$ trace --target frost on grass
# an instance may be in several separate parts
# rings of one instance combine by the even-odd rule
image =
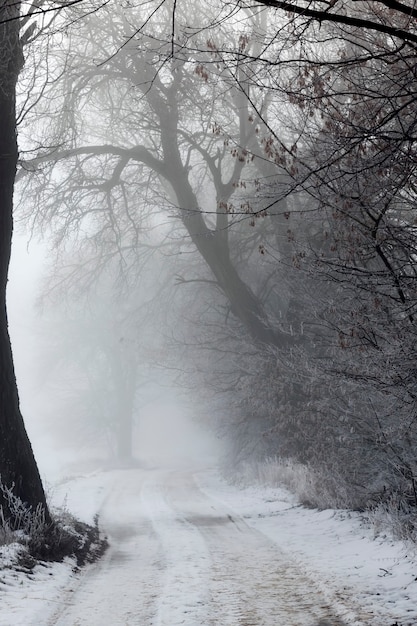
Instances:
[[[337,474],[330,475],[322,470],[305,465],[291,459],[268,458],[262,461],[249,461],[240,463],[236,468],[223,468],[224,475],[231,483],[241,487],[260,485],[264,487],[285,487],[297,499],[298,503],[306,507],[319,510],[335,509],[342,510],[355,510],[361,514],[361,520],[373,530],[375,537],[379,537],[402,541],[415,553],[417,544],[417,508],[414,502],[399,488],[378,498],[370,499],[366,507],[355,509],[343,482],[338,480]]]
[[[7,487],[0,482],[0,491],[7,504],[7,508],[11,515],[7,517],[0,506],[0,567],[22,567],[30,569],[39,561],[62,561],[66,556],[75,559],[77,567],[96,560],[103,554],[108,545],[106,538],[101,538],[98,523],[98,516],[95,516],[93,526],[78,520],[65,509],[56,509],[51,512],[52,522],[46,522],[44,508],[40,505],[35,509],[30,507],[14,494],[13,487]]]

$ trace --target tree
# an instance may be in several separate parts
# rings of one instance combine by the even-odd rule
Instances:
[[[0,470],[1,482],[6,491],[0,492],[0,505],[13,525],[19,526],[19,519],[14,519],[14,512],[9,509],[6,493],[9,489],[24,503],[34,511],[42,511],[46,522],[50,522],[50,517],[41,480],[30,442],[27,435],[19,405],[19,400],[8,328],[6,301],[6,291],[13,226],[13,196],[18,156],[16,125],[16,88],[19,76],[24,64],[23,47],[32,40],[36,29],[34,22],[35,15],[51,15],[51,23],[58,11],[67,6],[78,4],[82,0],[74,0],[51,7],[46,2],[37,0],[27,4],[25,14],[21,16],[22,2],[0,1],[0,155],[0,312]]]
[[[23,169],[37,170],[44,191],[55,185],[55,197],[65,204],[78,207],[61,220],[62,214],[45,199],[41,219],[58,223],[60,229],[72,229],[84,221],[90,221],[93,212],[114,226],[123,220],[122,214],[127,207],[133,234],[141,218],[132,190],[148,185],[170,207],[176,207],[175,215],[195,248],[204,259],[229,303],[231,311],[256,342],[291,345],[291,336],[271,325],[260,298],[243,278],[232,257],[228,234],[236,219],[233,213],[250,215],[250,207],[234,208],[234,202],[239,202],[239,189],[243,189],[242,173],[251,163],[249,145],[255,141],[256,125],[251,116],[250,102],[231,82],[221,68],[208,75],[202,58],[211,63],[213,50],[201,53],[179,45],[172,60],[167,59],[171,43],[155,43],[156,32],[160,41],[169,38],[171,14],[169,3],[165,3],[146,31],[134,27],[144,17],[138,7],[116,10],[113,6],[110,20],[103,15],[103,22],[84,23],[85,30],[72,33],[72,50],[80,50],[80,57],[74,60],[74,71],[63,76],[62,87],[65,91],[71,84],[71,106],[73,111],[84,108],[83,126],[91,141],[80,146],[80,118],[69,112],[59,120],[53,117],[49,130],[55,127],[55,136],[42,137],[41,144],[59,144],[59,149],[37,151],[35,158],[22,161]],[[175,16],[178,29],[180,20],[185,23],[190,17],[177,6]],[[210,89],[217,95],[214,108],[206,108],[206,99]],[[107,46],[100,37],[91,38],[91,32],[102,32],[108,32]],[[97,191],[106,210],[97,209]],[[61,181],[57,187],[54,171],[61,172]],[[64,185],[62,174],[77,184]],[[101,110],[101,123],[97,124],[96,113]],[[90,63],[99,55],[101,62]],[[126,112],[119,120],[119,110]],[[208,18],[202,10],[202,20]]]
[[[304,312],[313,312],[328,333],[320,338],[321,348],[307,355],[306,361],[320,373],[322,397],[317,398],[310,407],[326,417],[320,421],[320,434],[333,433],[325,448],[326,459],[343,459],[335,434],[349,451],[357,466],[362,465],[362,488],[366,496],[367,482],[376,492],[388,494],[397,489],[416,506],[416,468],[414,460],[417,447],[414,356],[415,346],[416,275],[415,266],[416,235],[415,228],[415,76],[413,67],[414,49],[414,16],[405,16],[404,5],[383,9],[381,2],[363,4],[360,15],[374,18],[374,28],[369,20],[335,20],[330,6],[328,27],[317,26],[318,15],[309,9],[289,26],[292,37],[303,28],[302,61],[288,58],[288,66],[293,68],[292,82],[277,86],[299,110],[294,109],[298,126],[302,131],[293,146],[284,145],[272,130],[274,159],[286,157],[294,188],[302,188],[313,205],[303,210],[317,226],[314,237],[294,226],[294,264],[306,268],[315,266],[315,284],[322,278],[329,288],[325,299],[321,290],[304,302]],[[343,428],[331,428],[329,417],[343,421]],[[377,26],[387,11],[390,15],[390,26]],[[325,386],[333,383],[338,389],[331,397],[325,392]]]
[[[21,2],[10,2],[2,0],[0,8],[0,143],[0,319],[0,471],[2,484],[8,489],[13,489],[14,494],[35,511],[39,506],[44,510],[45,519],[49,521],[49,514],[41,481],[33,453],[25,428],[20,409],[9,334],[6,306],[6,290],[13,225],[13,193],[18,155],[16,132],[16,83],[24,62],[19,21]],[[8,503],[2,491],[0,495],[0,503],[7,517],[13,517],[13,513],[8,508]],[[11,519],[11,524],[18,523],[18,520]]]
[[[414,18],[401,3],[357,3],[339,8],[339,3],[261,3],[236,14],[220,5],[215,30],[206,30],[212,14],[202,6],[191,17],[186,4],[166,3],[150,14],[133,2],[67,34],[72,53],[57,39],[54,51],[66,73],[53,73],[53,99],[43,98],[39,112],[50,122],[46,132],[28,142],[33,158],[21,159],[22,170],[36,177],[40,225],[52,223],[60,246],[77,233],[81,247],[94,245],[101,260],[118,258],[133,273],[146,229],[159,227],[167,214],[176,226],[175,235],[166,233],[181,254],[198,252],[212,274],[206,275],[185,269],[179,280],[183,285],[196,280],[222,292],[227,341],[214,318],[203,317],[218,336],[205,332],[198,348],[210,343],[222,366],[211,363],[215,375],[229,368],[227,378],[241,413],[245,433],[267,432],[269,449],[321,467],[348,482],[353,473],[362,487],[360,503],[368,498],[366,479],[372,475],[373,489],[381,491],[403,477],[410,495],[415,487],[413,457],[416,447],[414,409],[415,227],[415,157]],[[297,19],[267,9],[262,4],[301,14]]]
[[[45,282],[46,286],[42,299],[42,309],[46,322],[46,331],[43,335],[39,358],[44,394],[50,397],[54,422],[58,427],[59,433],[67,432],[72,444],[78,445],[82,442],[93,450],[105,442],[107,451],[122,465],[134,462],[134,429],[140,418],[140,397],[144,386],[151,383],[155,374],[150,372],[157,341],[155,337],[159,317],[158,312],[166,303],[155,302],[161,289],[153,274],[162,261],[154,255],[147,267],[142,267],[136,282],[121,282],[116,263],[102,271],[93,285],[80,290],[80,285],[89,276],[83,274],[86,257],[79,258],[74,249],[62,259],[60,267],[54,266]],[[61,281],[68,271],[69,264],[78,266],[75,282],[65,280],[63,290]]]
[[[230,312],[242,325],[228,344],[230,354],[247,349],[235,340],[244,329],[249,338],[261,347],[263,366],[255,368],[265,380],[254,389],[269,380],[268,369],[276,372],[275,361],[283,361],[278,385],[275,379],[271,415],[277,414],[278,398],[283,421],[279,429],[283,443],[280,450],[289,452],[307,446],[299,441],[304,428],[294,416],[307,401],[302,374],[298,375],[291,359],[294,347],[307,337],[300,330],[305,323],[300,314],[296,293],[286,266],[293,253],[287,213],[299,208],[296,201],[286,201],[286,196],[298,184],[285,161],[284,147],[279,153],[271,137],[271,122],[282,107],[282,97],[263,96],[265,85],[256,83],[261,78],[274,87],[261,64],[257,73],[253,58],[263,47],[264,24],[258,22],[258,13],[248,15],[248,32],[233,31],[189,37],[189,15],[175,14],[186,22],[182,34],[188,46],[176,44],[174,58],[170,58],[171,13],[161,11],[148,33],[133,27],[142,17],[136,6],[129,11],[112,12],[112,19],[85,25],[86,32],[72,32],[72,49],[81,53],[67,62],[68,72],[52,82],[62,85],[61,97],[65,113],[56,117],[57,94],[55,90],[50,114],[47,99],[41,101],[51,119],[47,134],[40,138],[34,159],[22,161],[23,170],[34,171],[39,180],[41,224],[54,223],[60,244],[75,232],[89,233],[81,247],[94,241],[100,257],[120,255],[121,262],[133,270],[145,219],[150,227],[162,200],[177,221],[181,238],[176,239],[178,252],[198,251],[212,272],[211,279],[221,290],[230,311],[224,316],[230,328]],[[272,238],[282,265],[279,271],[271,264],[268,280],[261,279],[260,262]],[[280,211],[269,220],[255,219],[265,213],[267,186],[255,182],[259,175],[268,179],[274,207],[281,195]],[[230,380],[243,391],[244,372],[231,360]],[[247,411],[250,419],[277,427],[268,420],[259,420],[260,404],[255,411]],[[293,144],[296,131],[287,127],[282,131],[286,143]],[[103,48],[99,35],[90,37],[96,31],[109,33]],[[283,48],[280,43],[269,47],[272,56]],[[57,55],[68,54],[58,41]],[[138,63],[137,45],[141,51],[145,63]],[[90,138],[86,146],[79,143],[81,135]],[[191,279],[188,267],[181,282]],[[292,418],[296,428],[285,427]],[[155,211],[154,217],[148,216],[149,206]],[[44,144],[60,147],[45,150]],[[65,97],[69,88],[72,102]],[[90,63],[99,56],[101,63]],[[82,119],[76,112],[83,109]]]

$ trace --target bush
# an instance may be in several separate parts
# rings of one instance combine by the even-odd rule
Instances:
[[[3,510],[0,506],[0,545],[17,542],[26,547],[26,553],[20,555],[19,560],[25,560],[24,566],[32,567],[37,560],[46,561],[61,561],[66,557],[75,558],[78,568],[86,563],[95,561],[103,554],[108,545],[107,539],[100,537],[97,515],[92,526],[79,521],[64,509],[59,510],[52,514],[52,522],[46,522],[44,509],[41,505],[34,510],[13,493],[13,487],[7,487],[0,482],[0,490],[12,515],[13,523],[5,517]]]
[[[386,499],[382,500],[366,511],[366,518],[370,525],[373,529],[375,536],[380,536],[387,535],[397,540],[414,543],[417,544],[417,515],[415,506],[411,505],[406,497],[402,493],[389,493]]]

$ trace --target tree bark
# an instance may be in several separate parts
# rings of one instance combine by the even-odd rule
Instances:
[[[229,247],[221,231],[209,229],[205,223],[202,215],[199,211],[197,199],[188,181],[186,171],[180,166],[179,171],[170,177],[170,182],[177,197],[178,204],[183,210],[182,221],[197,249],[213,273],[221,289],[231,305],[231,309],[236,318],[240,321],[254,341],[261,344],[272,345],[282,348],[289,348],[293,343],[291,336],[272,328],[260,300],[247,284],[240,277],[230,257]]]
[[[157,107],[161,129],[161,143],[163,150],[163,167],[159,167],[160,173],[171,185],[182,213],[182,221],[193,242],[215,277],[220,288],[229,302],[233,313],[240,321],[251,337],[257,343],[285,348],[291,346],[291,338],[278,330],[272,328],[262,304],[250,287],[241,278],[231,259],[227,235],[228,223],[227,216],[218,215],[216,228],[212,230],[206,224],[198,206],[198,201],[189,179],[187,169],[183,164],[178,144],[178,95],[173,86],[168,102],[168,106],[163,106],[161,98]]]
[[[9,334],[6,304],[6,289],[11,250],[11,245],[13,226],[13,193],[18,155],[16,125],[16,83],[24,61],[19,35],[20,2],[12,2],[1,0],[0,5],[0,465],[1,483],[8,489],[13,488],[13,493],[34,510],[40,505],[44,510],[46,520],[50,521],[45,495],[37,466],[20,411],[18,393]],[[13,525],[19,523],[8,505],[7,499],[0,491],[0,502],[6,517],[10,518]]]

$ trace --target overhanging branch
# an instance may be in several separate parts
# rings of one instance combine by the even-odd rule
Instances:
[[[20,168],[16,177],[17,181],[26,174],[35,172],[38,166],[44,163],[56,163],[74,157],[82,155],[99,156],[118,156],[125,160],[126,162],[130,160],[140,162],[151,168],[159,175],[166,176],[166,168],[164,162],[156,157],[144,146],[136,146],[132,148],[123,148],[109,144],[102,145],[82,146],[83,147],[58,150],[53,150],[29,160],[19,160],[18,164]]]
[[[308,18],[318,22],[330,22],[380,32],[410,43],[417,43],[417,33],[411,31],[368,19],[359,18],[344,14],[331,12],[332,2],[327,3],[326,9],[319,9],[311,8],[314,3],[310,3],[306,6],[281,0],[259,0],[259,4]],[[411,19],[415,19],[412,7],[408,7],[393,0],[384,0],[376,3],[409,15]],[[243,6],[247,3],[241,0],[240,4]]]

